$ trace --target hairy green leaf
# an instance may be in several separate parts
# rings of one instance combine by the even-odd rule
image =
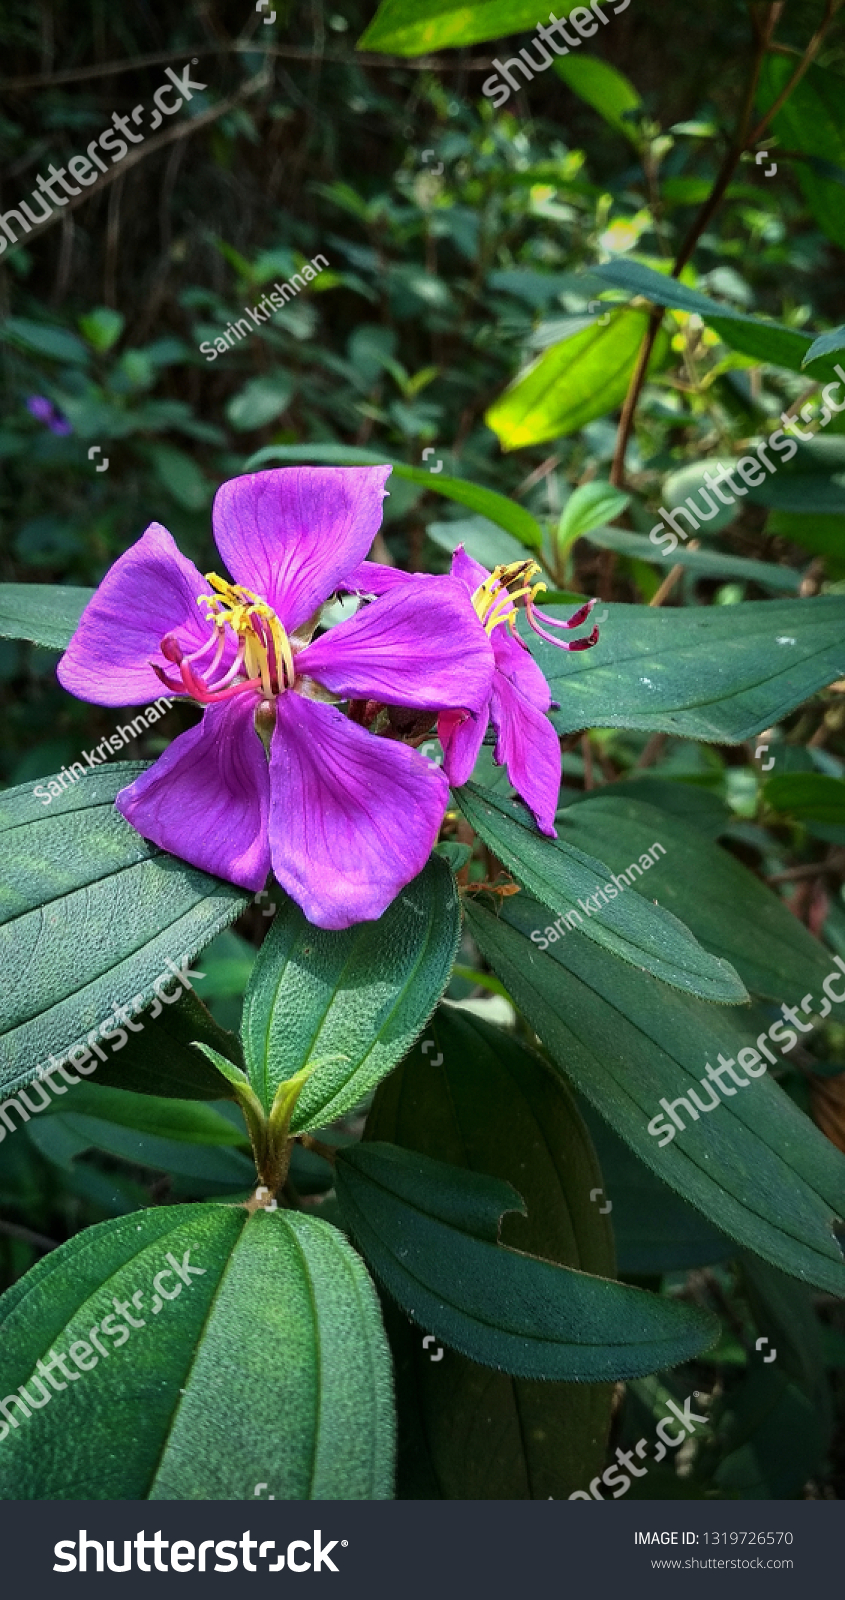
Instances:
[[[8,975],[0,1005],[0,1035],[3,1039],[2,1089],[8,1093],[48,1067],[50,1055],[65,1059],[72,1047],[81,1046],[81,1063],[104,1059],[124,1047],[115,1038],[154,1025],[156,1016],[166,1008],[153,987],[158,978],[168,998],[177,990],[180,964],[188,962],[249,903],[249,895],[162,852],[144,840],[114,808],[115,795],[145,767],[138,763],[113,763],[77,781],[44,810],[28,784],[0,795],[0,836],[11,863],[0,890],[0,958]],[[136,1015],[152,1004],[152,1015],[141,1024]],[[123,1008],[122,1028],[115,1008]]]
[[[625,897],[629,883],[651,907],[656,900],[682,920],[706,949],[729,961],[750,991],[770,999],[791,1001],[808,989],[818,990],[830,969],[830,956],[777,895],[731,853],[691,830],[686,821],[669,815],[633,794],[620,796],[616,786],[590,794],[560,813],[556,823],[562,842],[602,856],[621,880],[615,887]],[[643,862],[656,840],[661,848],[653,853],[654,868],[643,870]]]
[[[280,1500],[383,1499],[392,1496],[393,1423],[389,1361],[376,1295],[360,1260],[338,1231],[318,1219],[289,1211],[249,1213],[240,1206],[212,1204],[151,1209],[89,1228],[52,1252],[0,1299],[0,1383],[6,1396],[23,1391],[30,1404],[8,1404],[0,1449],[0,1497],[8,1499],[253,1500],[260,1481]]]
[[[502,1218],[501,1241],[528,1253],[603,1276],[615,1276],[610,1222],[604,1206],[594,1201],[604,1182],[583,1123],[558,1074],[512,1035],[450,1005],[440,1006],[422,1041],[377,1091],[367,1122],[365,1139],[383,1140],[519,1186],[526,1203],[526,1217],[511,1213]],[[399,1408],[399,1492],[416,1499],[422,1463],[427,1462],[435,1492],[449,1498],[565,1498],[602,1468],[612,1394],[609,1384],[548,1384],[493,1372],[448,1349],[433,1363],[417,1329],[397,1313],[387,1321],[396,1366]]]
[[[676,916],[638,896],[617,895],[609,881],[611,874],[605,863],[575,847],[564,834],[553,841],[540,834],[525,808],[471,782],[456,792],[456,797],[468,821],[494,853],[535,898],[558,915],[560,921],[634,966],[691,995],[733,1005],[749,998],[739,977],[728,962],[707,952]],[[640,874],[652,866],[648,845],[636,870]],[[536,943],[550,919],[544,912],[534,932]],[[575,828],[581,812],[576,807]]]
[[[0,583],[0,636],[26,640],[50,649],[65,650],[76,628],[82,612],[94,593],[92,589],[67,586]]]
[[[693,1309],[502,1246],[498,1241],[501,1213],[523,1207],[511,1185],[387,1144],[370,1143],[343,1149],[336,1162],[337,1197],[353,1238],[379,1280],[410,1317],[471,1359],[521,1377],[592,1382],[639,1375],[681,1362],[708,1347],[715,1335],[714,1321]]]
[[[740,1014],[684,996],[619,962],[597,946],[571,934],[544,952],[529,941],[543,914],[538,904],[521,895],[503,903],[498,916],[469,903],[464,911],[473,937],[561,1070],[648,1167],[722,1231],[785,1272],[840,1295],[845,1291],[845,1262],[831,1227],[834,1216],[845,1216],[845,1159],[817,1130],[767,1074],[759,1076],[761,1055],[754,1068],[759,1075],[720,1097],[701,1088],[708,1066],[722,1054],[735,1064],[739,1049],[755,1047],[754,1034],[744,1030]],[[683,1108],[677,1113],[684,1125],[669,1142],[662,1100],[675,1105],[693,1089],[710,1104],[709,1114]]]
[[[242,1035],[250,1082],[268,1114],[279,1086],[311,1063],[319,1062],[299,1095],[291,1126],[294,1133],[321,1127],[358,1103],[402,1058],[424,1026],[448,982],[459,936],[460,916],[454,881],[447,863],[436,855],[378,919],[341,931],[325,931],[310,924],[292,900],[283,901],[253,969],[244,1003]]]
[[[621,727],[670,732],[701,739],[737,744],[775,723],[816,692],[845,674],[845,598],[824,595],[810,600],[758,601],[723,607],[672,609],[611,605],[596,647],[584,653],[568,653],[532,635],[530,647],[549,682],[553,698],[561,707],[550,715],[560,733],[591,727]],[[566,616],[566,609],[549,604],[549,613]]]

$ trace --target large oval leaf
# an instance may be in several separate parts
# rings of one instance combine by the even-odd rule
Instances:
[[[628,896],[624,888],[613,890],[610,868],[570,843],[563,828],[559,839],[551,840],[538,832],[524,807],[470,782],[455,793],[464,815],[486,844],[533,896],[557,913],[559,922],[568,917],[566,926],[685,993],[721,1003],[740,1003],[748,998],[745,987],[729,962],[706,951],[678,917],[640,896]],[[655,841],[665,855],[658,833],[642,850],[647,870],[653,863],[647,851]],[[545,916],[534,932],[539,943],[549,918]],[[642,864],[634,864],[637,875],[642,875]],[[611,898],[604,894],[605,885],[611,889]]]
[[[604,1276],[616,1275],[607,1209],[594,1201],[603,1181],[585,1126],[559,1075],[510,1034],[447,1004],[439,1009],[425,1037],[378,1090],[367,1121],[365,1139],[386,1140],[520,1186],[528,1215],[507,1214],[501,1226],[502,1241],[539,1256]],[[449,1498],[565,1498],[602,1467],[613,1392],[609,1385],[538,1382],[493,1372],[448,1349],[434,1363],[416,1328],[397,1313],[387,1321],[396,1366],[399,1412],[399,1490],[401,1497],[420,1497],[421,1476],[428,1465],[436,1493]]]
[[[254,966],[244,1002],[242,1032],[245,1058],[252,1086],[269,1115],[278,1086],[313,1061],[320,1061],[299,1095],[291,1125],[293,1134],[323,1126],[359,1103],[407,1052],[433,1011],[448,982],[460,932],[459,907],[452,874],[443,859],[435,856],[378,919],[341,931],[320,930],[309,923],[294,902],[285,898]]]
[[[720,1051],[735,1064],[740,1049],[754,1046],[754,1034],[743,1029],[741,1014],[684,996],[619,962],[597,946],[572,936],[542,952],[529,939],[542,914],[539,905],[521,894],[503,904],[497,916],[468,902],[465,915],[474,938],[562,1071],[649,1167],[720,1229],[785,1272],[841,1295],[845,1290],[845,1263],[831,1227],[835,1216],[845,1216],[845,1160],[766,1074],[748,1082],[696,1120],[679,1111],[685,1127],[669,1142],[660,1126],[651,1137],[647,1125],[661,1115],[661,1098],[673,1103],[700,1085]]]
[[[769,887],[727,850],[706,839],[684,821],[631,794],[619,795],[615,786],[590,793],[558,814],[556,823],[562,841],[601,855],[616,873],[626,872],[640,895],[651,905],[656,899],[684,921],[706,949],[730,961],[750,990],[762,997],[791,1002],[797,994],[819,990],[830,969],[830,956],[786,905]],[[630,869],[658,839],[664,849],[646,878]],[[697,796],[698,791],[679,785],[681,793]]]
[[[737,743],[776,723],[814,693],[845,674],[845,598],[824,595],[810,600],[759,601],[723,606],[672,609],[611,604],[596,647],[585,653],[568,653],[532,635],[530,647],[561,707],[550,714],[559,733],[592,727],[623,727],[677,733],[687,737]],[[564,619],[570,608],[548,605],[549,612]]]
[[[336,1193],[352,1236],[379,1280],[411,1318],[473,1360],[520,1377],[590,1382],[640,1376],[701,1354],[715,1340],[718,1324],[693,1308],[507,1248],[498,1243],[500,1215],[522,1205],[511,1185],[388,1144],[370,1143],[343,1149],[336,1162]]]
[[[115,1015],[116,1005],[138,1013],[154,1000],[154,980],[194,956],[249,903],[251,896],[162,852],[142,838],[114,808],[115,795],[145,767],[138,763],[114,763],[79,780],[45,810],[28,784],[0,795],[0,839],[10,863],[0,890],[0,960],[5,976],[0,1004],[0,1036],[4,1040],[0,1085],[5,1093],[33,1079],[53,1054],[60,1058]],[[107,1061],[119,1028],[113,1023],[113,1040],[101,1054]]]
[[[391,1497],[393,1429],[389,1359],[376,1296],[362,1263],[338,1231],[315,1218],[285,1211],[248,1213],[243,1207],[212,1204],[148,1210],[89,1228],[42,1260],[0,1300],[0,1383],[6,1396],[24,1391],[30,1405],[9,1405],[0,1455],[0,1497],[8,1499],[167,1499],[252,1500],[259,1481],[278,1499],[382,1499]]]

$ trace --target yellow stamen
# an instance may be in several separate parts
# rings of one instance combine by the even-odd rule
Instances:
[[[258,596],[241,585],[232,584],[213,573],[206,573],[206,579],[217,593],[198,596],[198,604],[207,606],[209,619],[220,629],[229,626],[244,643],[244,664],[248,678],[260,677],[265,696],[270,697],[276,692],[272,685],[268,650],[263,633],[254,626],[255,619],[262,619],[273,642],[277,673],[281,675],[278,690],[294,684],[295,671],[292,647],[285,629],[270,606]]]
[[[538,593],[547,587],[543,581],[532,584],[530,580],[541,570],[539,564],[529,559],[513,563],[498,565],[487,579],[477,588],[472,597],[472,604],[489,635],[501,624],[506,625],[515,633],[515,602],[526,597],[529,608]]]

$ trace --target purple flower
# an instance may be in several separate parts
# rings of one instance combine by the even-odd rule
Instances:
[[[513,787],[532,811],[542,833],[555,838],[554,819],[560,791],[561,769],[558,735],[546,716],[552,701],[545,677],[516,631],[516,600],[524,599],[528,624],[543,638],[564,649],[579,651],[592,647],[599,639],[596,626],[588,637],[570,642],[559,640],[548,629],[569,630],[583,624],[596,602],[591,599],[563,623],[537,610],[534,597],[545,585],[530,582],[541,568],[531,560],[496,567],[491,574],[459,546],[452,559],[452,578],[469,592],[478,622],[492,644],[495,668],[487,701],[481,709],[444,708],[438,720],[438,735],[444,748],[444,770],[452,785],[459,786],[470,779],[489,721],[496,729],[495,762],[505,765]],[[408,575],[367,561],[348,580],[354,593],[386,595]]]
[[[119,811],[146,838],[197,866],[253,890],[263,887],[270,869],[316,925],[337,929],[377,917],[427,862],[449,794],[446,779],[434,764],[398,740],[368,732],[338,709],[338,701],[357,699],[439,712],[446,706],[479,713],[489,698],[494,658],[465,591],[448,576],[411,581],[314,639],[322,606],[364,558],[381,523],[388,466],[367,468],[293,468],[240,477],[222,484],[213,503],[213,530],[219,553],[236,582],[200,573],[157,523],[112,566],[85,611],[57,671],[63,686],[80,698],[112,706],[148,703],[166,689],[206,707],[200,725],[178,737],[156,763],[116,797]]]
[[[32,416],[47,426],[53,434],[65,436],[72,434],[73,430],[70,423],[48,397],[34,395],[27,398],[26,403],[27,408]]]

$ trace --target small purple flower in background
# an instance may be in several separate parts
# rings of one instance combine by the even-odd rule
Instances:
[[[591,599],[565,621],[557,621],[535,608],[536,593],[546,586],[532,581],[541,568],[530,559],[496,567],[492,573],[471,558],[460,545],[453,555],[452,576],[470,595],[474,612],[493,649],[495,668],[487,701],[480,711],[444,708],[438,720],[438,735],[444,748],[444,772],[456,788],[470,779],[490,720],[496,730],[495,761],[505,766],[513,787],[530,808],[542,833],[555,838],[554,819],[560,791],[561,771],[559,739],[546,715],[552,702],[546,678],[516,631],[516,600],[524,599],[527,622],[540,637],[566,650],[579,651],[591,648],[599,640],[596,626],[588,637],[568,642],[555,637],[548,629],[568,631],[583,624],[597,601]],[[348,580],[353,593],[384,595],[409,578],[407,573],[366,561]]]
[[[206,707],[200,724],[177,738],[155,764],[118,795],[117,808],[142,835],[198,867],[255,891],[263,887],[270,870],[317,926],[337,929],[377,917],[424,865],[434,844],[449,794],[443,772],[407,744],[370,733],[338,709],[338,701],[360,700],[439,713],[450,707],[464,716],[482,711],[489,699],[494,657],[465,589],[449,577],[408,578],[391,593],[314,639],[322,607],[363,560],[381,523],[388,466],[369,468],[292,468],[244,476],[224,483],[215,497],[212,518],[217,549],[236,582],[209,573],[205,579],[157,523],[113,565],[86,608],[57,672],[63,687],[80,698],[112,706],[148,703],[166,689]]]
[[[73,430],[71,424],[49,398],[42,396],[35,395],[27,398],[26,407],[33,417],[47,426],[54,434],[64,436],[72,434]]]

